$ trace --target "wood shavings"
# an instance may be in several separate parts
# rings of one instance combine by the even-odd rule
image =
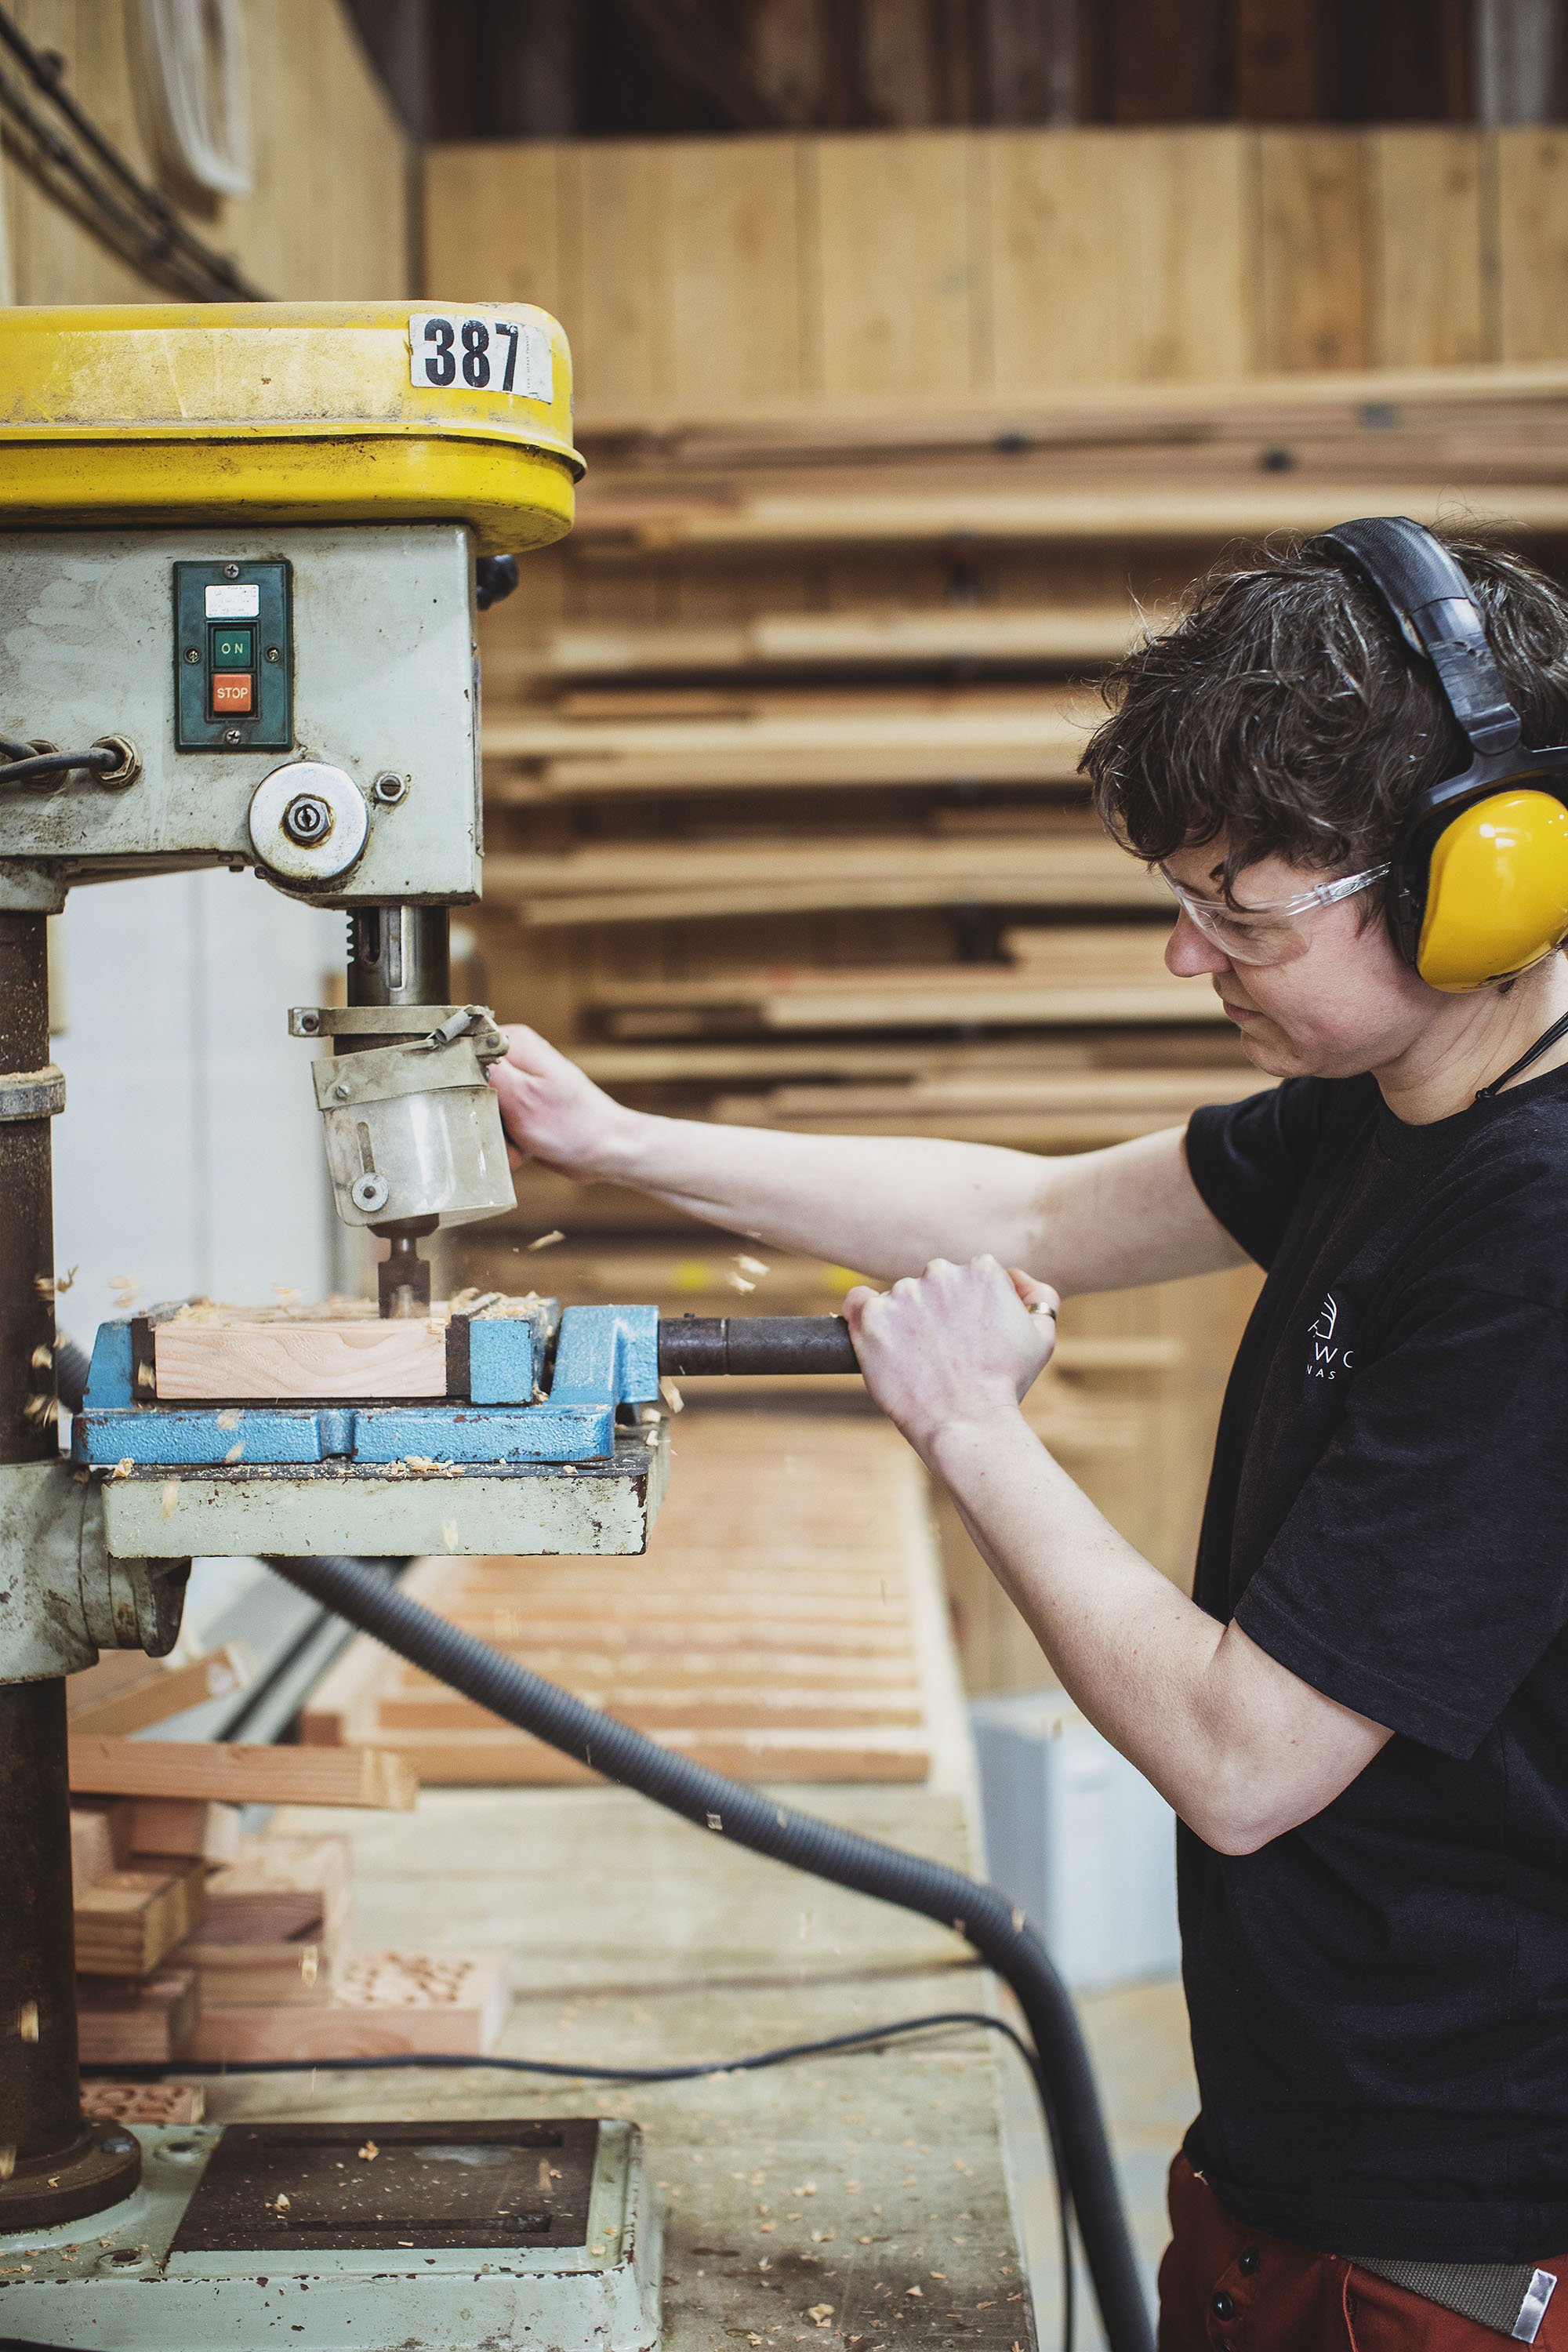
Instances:
[[[405,1475],[416,1475],[451,1478],[461,1478],[465,1474],[465,1466],[459,1463],[411,1454],[401,1457],[401,1465]]]
[[[17,2014],[16,2028],[18,2038],[25,2043],[37,2044],[39,2039],[39,2012],[37,2000],[29,1999],[22,2003]]]
[[[58,1286],[55,1278],[45,1275],[38,1275],[34,1277],[34,1287],[38,1297],[43,1300],[51,1301],[56,1297]]]
[[[675,1381],[668,1377],[661,1377],[659,1382],[660,1394],[672,1414],[678,1414],[684,1410],[684,1397]]]
[[[241,1412],[237,1408],[229,1408],[219,1413],[216,1420],[216,1426],[221,1431],[231,1432],[240,1426]]]
[[[225,1466],[232,1465],[242,1460],[246,1450],[245,1442],[242,1437],[226,1452],[224,1457]]]
[[[366,2162],[374,2162],[380,2154],[378,2145],[372,2139],[368,2138],[357,2151],[359,2160]]]
[[[178,1507],[180,1497],[180,1486],[178,1479],[171,1478],[164,1482],[161,1491],[161,1515],[166,1520],[172,1517]]]
[[[108,1477],[110,1482],[128,1478],[132,1475],[134,1466],[133,1461],[128,1457],[118,1462],[109,1473]]]
[[[116,1305],[123,1311],[129,1307],[140,1287],[140,1279],[123,1275],[109,1276],[106,1286],[114,1296]]]
[[[279,2190],[272,2202],[272,2209],[280,2216],[285,2216],[291,2209],[291,2200],[286,2192]]]
[[[31,1369],[37,1370],[52,1370],[54,1359],[52,1350],[47,1346],[40,1345],[33,1350],[29,1360]]]
[[[450,1520],[447,1520],[442,1523],[441,1531],[441,1538],[444,1549],[448,1554],[455,1553],[458,1538],[458,1532],[456,1523]]]
[[[23,1418],[34,1425],[41,1427],[57,1410],[57,1400],[53,1392],[40,1392],[31,1393],[25,1402],[23,1408]]]
[[[552,1229],[536,1237],[526,1245],[530,1252],[538,1251],[563,1243],[566,1236],[561,1229]]]
[[[15,2144],[0,2145],[0,2184],[11,2179],[15,2169],[16,2154]]]
[[[281,1303],[287,1305],[298,1300],[305,1295],[300,1287],[275,1282],[271,1286],[274,1294]]]
[[[571,1477],[578,1476],[578,1465],[573,1463],[566,1463],[560,1465],[561,1475]]]
[[[72,1288],[79,1270],[79,1265],[74,1265],[62,1276],[56,1276],[54,1288],[57,1295],[64,1295]]]
[[[737,1271],[731,1271],[726,1276],[726,1283],[732,1288],[742,1295],[750,1293],[755,1289],[756,1284]]]
[[[735,1257],[734,1264],[742,1274],[759,1279],[765,1277],[772,1270],[766,1263],[748,1255],[741,1254]]]

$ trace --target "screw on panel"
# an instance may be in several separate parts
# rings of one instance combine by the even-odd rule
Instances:
[[[405,798],[409,786],[409,779],[394,772],[383,772],[374,778],[371,786],[371,797],[382,806],[396,806]]]
[[[237,580],[240,575],[240,566],[234,562],[229,562],[223,567],[225,576],[231,580]]]
[[[264,658],[268,664],[275,664],[280,661],[282,657],[282,651],[280,647],[276,646],[269,646],[265,648]]]
[[[200,648],[194,646],[187,646],[184,653],[184,660],[188,665],[198,665],[201,659]]]
[[[223,740],[228,747],[238,747],[244,740],[242,733],[238,729],[228,729],[224,731]]]
[[[331,832],[333,824],[332,812],[325,800],[315,793],[300,793],[291,800],[285,810],[281,820],[282,829],[290,840],[301,846],[310,846],[322,840]]]

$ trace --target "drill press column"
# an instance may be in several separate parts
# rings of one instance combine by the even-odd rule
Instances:
[[[0,1685],[0,2230],[61,2222],[102,2210],[127,2195],[140,2176],[140,2153],[134,2139],[121,2129],[84,2126],[79,2109],[65,1692],[63,1679],[52,1677]],[[46,916],[0,911],[0,1464],[48,1461],[58,1453],[53,1402],[53,1250],[49,1113],[28,1103],[43,1087],[5,1089],[6,1077],[45,1071],[49,1060]]]

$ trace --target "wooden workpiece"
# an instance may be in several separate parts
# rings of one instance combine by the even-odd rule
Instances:
[[[156,1392],[161,1401],[242,1401],[438,1398],[447,1393],[447,1312],[409,1318],[382,1318],[371,1302],[336,1301],[328,1308],[249,1308],[193,1304],[153,1324],[152,1331]]]

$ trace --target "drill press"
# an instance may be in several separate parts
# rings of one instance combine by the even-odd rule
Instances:
[[[439,1382],[414,1401],[165,1399],[159,1394],[158,1311],[103,1327],[68,1462],[56,1439],[49,1123],[65,1101],[48,1049],[46,922],[73,884],[223,864],[350,918],[347,1003],[292,1011],[294,1034],[326,1045],[313,1073],[338,1213],[385,1239],[378,1306],[388,1318],[429,1313],[426,1233],[511,1205],[513,1190],[487,1065],[504,1046],[487,1008],[449,1003],[447,911],[480,887],[475,560],[558,538],[573,517],[569,352],[556,323],[526,305],[416,312],[385,305],[16,311],[0,320],[0,2323],[58,2344],[368,2346],[590,2341],[627,2352],[658,2340],[657,2250],[636,2131],[621,2124],[381,2126],[375,2214],[358,2204],[338,2126],[161,2130],[84,2125],[78,2102],[64,1679],[110,1646],[171,1648],[192,1554],[639,1551],[663,1479],[661,1445],[626,1410],[658,1392],[655,1311],[479,1299],[453,1318]]]

